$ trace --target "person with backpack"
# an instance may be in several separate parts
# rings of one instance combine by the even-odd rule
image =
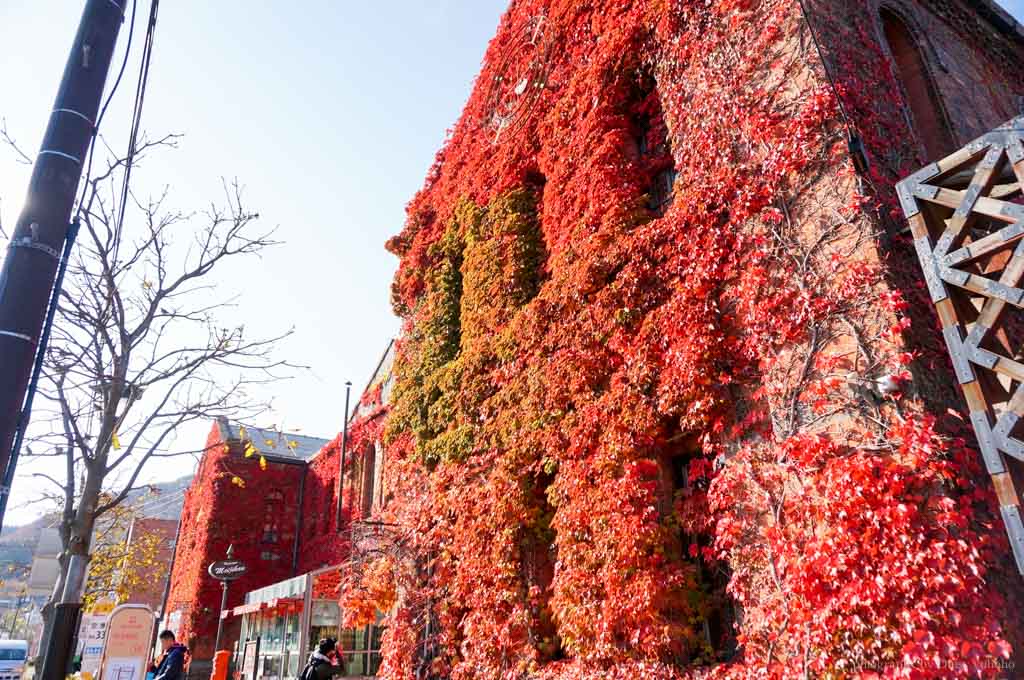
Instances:
[[[332,659],[335,655],[336,641],[327,637],[319,641],[316,650],[312,652],[306,665],[297,680],[328,680],[334,676],[344,674],[345,670],[342,665],[336,665]]]

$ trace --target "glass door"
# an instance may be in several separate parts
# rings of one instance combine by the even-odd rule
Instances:
[[[282,666],[285,678],[293,678],[298,676],[300,663],[303,655],[300,646],[300,614],[296,613],[286,616],[284,630],[284,655]]]
[[[327,600],[312,600],[311,605],[311,615],[309,637],[308,635],[309,645],[308,654],[314,650],[321,639],[330,638],[338,641],[340,621],[340,608],[337,601]]]

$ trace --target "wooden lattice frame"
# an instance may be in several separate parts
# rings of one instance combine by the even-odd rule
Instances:
[[[910,227],[927,286],[938,315],[956,376],[963,392],[986,468],[992,477],[1009,540],[1019,571],[1024,575],[1024,526],[1021,515],[1021,491],[1024,487],[1024,314],[1024,288],[1020,287],[1024,276],[1024,116],[1009,121],[949,156],[918,171],[897,184],[899,198]]]

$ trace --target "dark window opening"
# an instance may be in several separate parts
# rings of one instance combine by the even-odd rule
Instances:
[[[362,456],[362,469],[360,505],[362,519],[368,518],[372,513],[374,504],[375,470],[375,450],[373,445],[364,449]]]
[[[938,160],[955,150],[954,139],[944,115],[937,89],[928,72],[925,57],[905,21],[893,12],[882,10],[881,17],[884,35],[892,56],[897,76],[900,82],[915,132],[924,146],[929,160]]]
[[[716,662],[726,661],[734,657],[738,649],[735,630],[738,620],[738,609],[726,591],[729,580],[729,572],[723,568],[714,569],[702,564],[698,564],[698,575],[702,587],[705,591],[705,611],[702,624],[705,641],[715,657],[709,661]]]
[[[702,532],[686,531],[682,518],[690,512],[685,509],[687,501],[697,489],[706,488],[709,480],[700,470],[709,472],[710,464],[693,438],[683,437],[668,446],[659,457],[661,473],[662,500],[660,510],[670,523],[678,527],[669,549],[679,555],[679,559],[693,566],[698,594],[696,633],[703,638],[703,644],[696,651],[693,660],[701,664],[713,664],[732,658],[737,650],[735,631],[737,612],[731,598],[726,591],[729,578],[728,571],[721,565],[707,562],[704,551],[713,543],[713,537]]]
[[[557,560],[556,534],[552,525],[555,513],[555,509],[551,502],[549,493],[555,480],[555,471],[546,471],[538,474],[533,487],[533,498],[539,510],[537,522],[525,527],[523,543],[523,563],[525,579],[530,590],[535,586],[538,594],[529,598],[529,605],[531,617],[530,633],[531,641],[540,653],[543,661],[557,661],[565,657],[550,601],[554,579]]]
[[[644,175],[647,189],[648,207],[657,217],[663,215],[673,201],[674,187],[677,175],[670,137],[655,79],[650,74],[642,73],[632,96],[632,125],[638,159]]]
[[[277,543],[280,538],[280,519],[282,515],[283,505],[283,494],[279,491],[274,491],[270,492],[265,500],[261,542],[266,543]]]

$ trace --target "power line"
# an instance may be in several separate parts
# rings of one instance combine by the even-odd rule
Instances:
[[[841,95],[838,89],[828,62],[825,57],[814,26],[806,5],[806,0],[799,0],[799,8],[808,27],[815,49],[835,98],[846,129],[848,151],[857,172],[860,176],[868,177],[870,164],[865,147],[847,111]]]
[[[103,104],[93,126],[92,137],[90,144],[88,162],[76,213],[76,217],[80,217],[90,182],[96,142],[101,122],[117,91],[128,64],[133,38],[137,4],[137,0],[133,0],[129,28],[124,57],[117,76],[106,99]]]
[[[131,129],[123,179],[121,198],[118,216],[115,227],[113,263],[116,263],[119,250],[124,219],[130,187],[130,180],[136,152],[143,107],[151,62],[159,4],[159,0],[151,0],[150,12],[133,108],[133,112]]]

